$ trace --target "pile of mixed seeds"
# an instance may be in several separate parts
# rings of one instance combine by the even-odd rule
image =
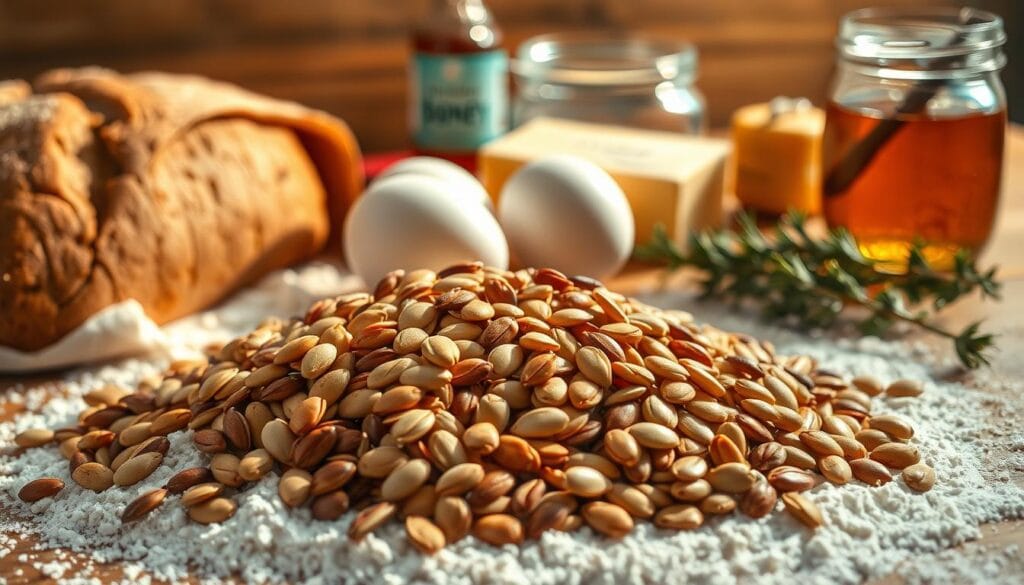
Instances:
[[[271,473],[280,475],[278,493],[288,507],[310,506],[314,519],[333,522],[351,509],[359,510],[348,532],[358,540],[394,517],[403,519],[411,543],[428,554],[471,534],[493,545],[517,543],[548,530],[573,531],[585,524],[608,537],[623,537],[642,519],[666,529],[695,529],[709,516],[740,511],[754,519],[771,513],[779,503],[800,522],[812,528],[824,523],[819,509],[800,493],[825,481],[841,484],[856,480],[875,486],[891,481],[897,469],[908,487],[924,492],[934,485],[935,471],[921,462],[910,423],[895,416],[870,414],[874,395],[917,396],[922,385],[905,379],[885,387],[869,375],[846,382],[805,356],[778,357],[769,343],[695,323],[688,313],[659,310],[605,289],[600,282],[547,269],[503,271],[468,262],[442,271],[397,271],[383,278],[372,293],[354,293],[315,302],[304,316],[288,320],[271,319],[213,352],[209,360],[174,362],[163,379],[143,383],[132,393],[110,385],[90,393],[76,427],[24,431],[15,440],[23,448],[57,443],[70,463],[72,479],[86,489],[130,488],[160,466],[169,447],[168,434],[189,428],[196,449],[210,455],[209,466],[179,470],[164,487],[142,494],[123,510],[123,522],[139,521],[169,498],[177,498],[197,523],[224,522],[235,513],[234,494]],[[27,502],[57,496],[64,486],[58,478],[42,478],[26,484],[18,495]]]

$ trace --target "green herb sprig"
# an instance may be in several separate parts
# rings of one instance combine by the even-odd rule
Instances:
[[[792,213],[782,217],[770,235],[759,229],[751,215],[740,215],[738,229],[703,232],[692,236],[688,252],[683,252],[668,236],[663,227],[656,227],[651,242],[637,248],[635,255],[640,260],[664,263],[672,270],[688,266],[703,271],[702,295],[740,303],[748,302],[760,305],[765,319],[788,321],[802,327],[826,328],[835,325],[848,306],[861,307],[868,314],[858,322],[863,334],[882,335],[898,322],[908,323],[953,341],[957,355],[965,366],[973,369],[989,363],[986,354],[995,341],[993,335],[981,332],[981,322],[972,323],[959,332],[948,331],[932,321],[936,313],[966,295],[979,291],[983,298],[999,298],[999,284],[995,279],[995,269],[980,271],[966,250],[957,252],[951,273],[934,270],[923,254],[921,242],[911,246],[906,272],[896,274],[887,271],[877,262],[862,255],[854,237],[846,229],[833,229],[820,238],[809,235],[803,215]]]

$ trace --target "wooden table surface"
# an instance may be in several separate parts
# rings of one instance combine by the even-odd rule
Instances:
[[[987,329],[998,334],[998,351],[993,355],[992,368],[964,376],[962,382],[983,390],[997,392],[1001,381],[1022,379],[1024,373],[1024,302],[1024,128],[1014,127],[1009,130],[1001,208],[993,239],[981,258],[983,265],[999,265],[1003,289],[1001,302],[983,302],[970,298],[947,310],[942,319],[951,329],[985,318]],[[1007,564],[1003,567],[1004,575],[1024,575],[1024,554],[1008,560],[1004,553],[1008,546],[1024,546],[1024,521],[1008,521],[984,526],[981,539],[956,547],[960,554],[956,562],[982,565],[997,554]],[[54,583],[31,566],[34,562],[45,562],[58,556],[63,560],[85,558],[73,551],[35,551],[33,538],[10,534],[18,542],[13,552],[0,559],[0,583]],[[611,288],[633,294],[652,290],[661,285],[660,270],[633,266],[608,284]],[[45,377],[25,378],[0,378],[0,393],[12,392],[15,387],[53,382]],[[116,563],[98,564],[94,576],[104,581],[123,579],[123,573]],[[904,581],[895,573],[872,581],[869,585],[900,585]],[[949,350],[945,342],[922,336],[919,341],[934,345],[935,351],[944,352]],[[18,414],[12,407],[0,408],[0,420],[9,420]],[[1024,489],[1024,471],[1013,471],[1013,480]],[[670,282],[671,286],[687,287],[681,278]],[[1024,406],[1024,396],[1015,396],[1010,398]],[[18,560],[24,553],[32,560],[26,564]],[[1020,425],[1022,421],[1007,421],[1013,425]]]

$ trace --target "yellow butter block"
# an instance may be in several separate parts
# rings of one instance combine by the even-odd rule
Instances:
[[[538,118],[482,148],[479,154],[478,175],[496,204],[506,179],[523,165],[533,160],[555,154],[569,154],[583,157],[598,165],[613,177],[625,193],[634,214],[636,244],[648,243],[655,224],[663,224],[672,238],[684,246],[691,231],[720,225],[722,218],[722,203],[725,162],[729,152],[729,142],[724,140],[550,118]]]
[[[825,112],[817,108],[796,109],[779,113],[773,118],[770,103],[761,103],[742,107],[734,113],[732,121],[735,172],[733,186],[736,196],[745,207],[780,215],[791,208],[811,214],[819,213],[821,208],[821,144],[825,121]]]

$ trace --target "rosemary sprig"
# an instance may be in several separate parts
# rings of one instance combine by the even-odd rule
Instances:
[[[662,227],[657,227],[649,244],[637,247],[637,259],[665,263],[671,271],[688,265],[703,271],[702,296],[719,298],[737,303],[752,302],[759,305],[766,319],[788,321],[802,327],[826,328],[834,325],[848,306],[861,307],[867,314],[858,323],[864,334],[882,335],[898,322],[908,323],[953,341],[957,355],[965,366],[972,369],[988,363],[985,352],[994,345],[994,336],[980,332],[981,322],[972,323],[960,332],[948,331],[932,320],[937,311],[978,290],[983,297],[998,298],[999,284],[995,279],[995,268],[980,272],[967,251],[958,251],[952,272],[937,272],[923,256],[921,242],[912,246],[906,271],[897,275],[882,269],[878,263],[862,255],[855,239],[846,229],[832,229],[821,238],[809,235],[803,215],[791,213],[783,217],[770,235],[761,231],[749,215],[741,215],[738,229],[705,232],[694,235],[685,254],[670,238]]]

